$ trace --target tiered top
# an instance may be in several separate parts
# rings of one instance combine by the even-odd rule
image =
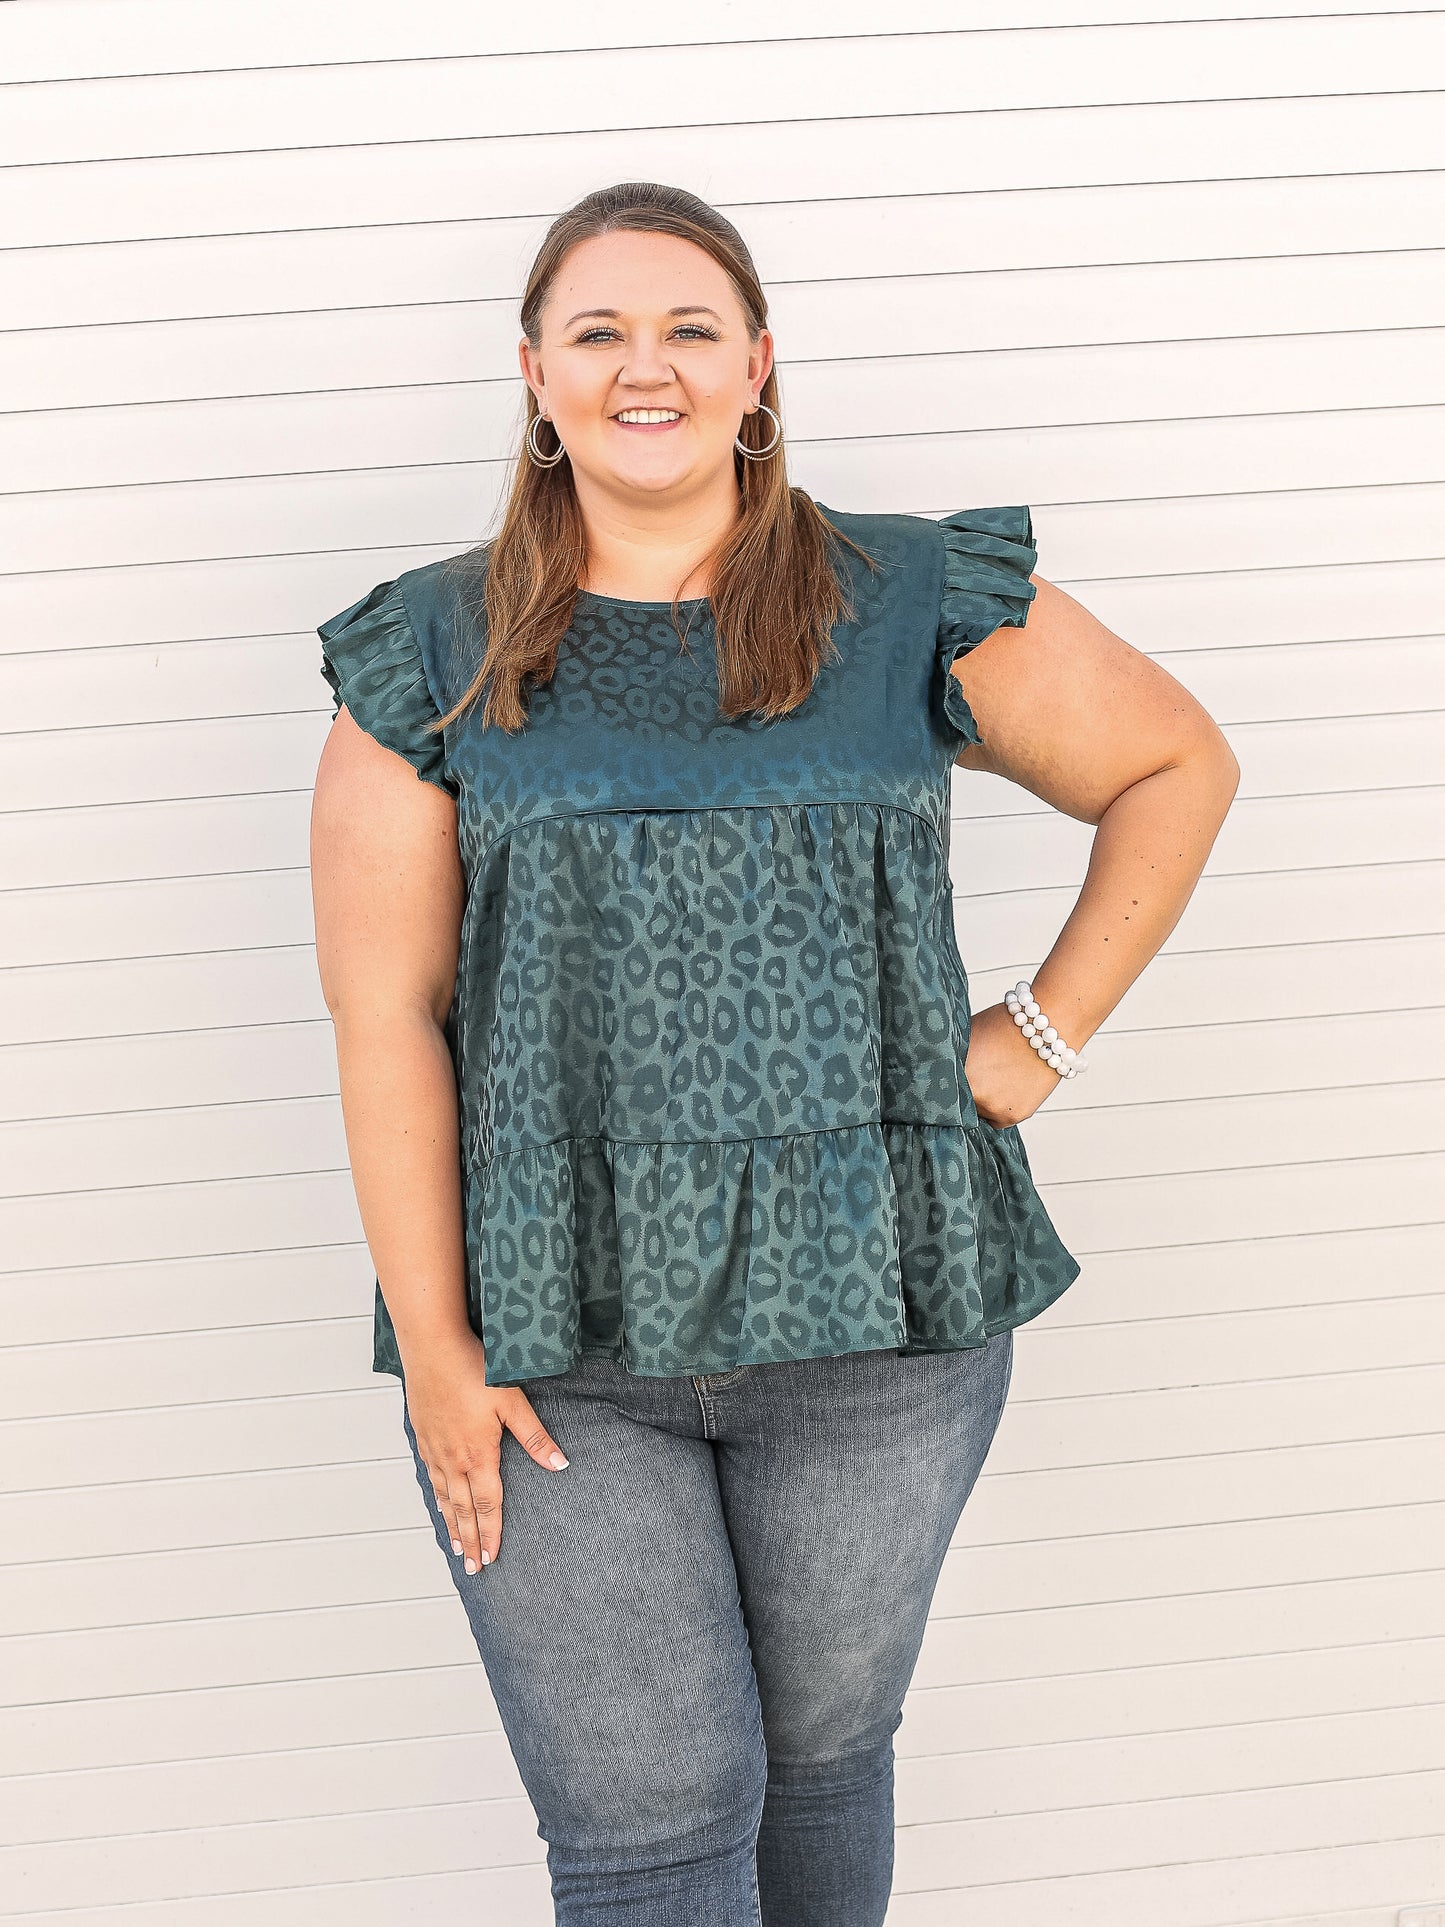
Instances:
[[[641,1376],[720,1372],[738,1365],[896,1347],[907,1354],[971,1347],[1038,1314],[1080,1274],[1037,1195],[1020,1131],[983,1120],[964,1078],[971,1008],[954,929],[949,861],[950,769],[963,743],[981,740],[951,662],[1001,626],[1025,624],[1036,557],[1028,508],[1001,506],[944,517],[823,513],[885,566],[876,574],[843,549],[856,607],[804,704],[778,721],[721,716],[710,603],[684,601],[685,654],[666,605],[580,592],[552,681],[532,691],[522,732],[480,727],[477,704],[440,737],[422,732],[468,685],[484,649],[483,618],[464,607],[446,560],[402,573],[320,626],[325,679],[359,724],[454,798],[467,888],[456,991],[445,1029],[457,1073],[470,1323],[484,1344],[488,1384],[562,1374],[583,1354],[610,1356]],[[380,1281],[375,1291],[374,1370],[402,1374]]]

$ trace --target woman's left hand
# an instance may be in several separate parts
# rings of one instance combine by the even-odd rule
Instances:
[[[1001,1002],[972,1014],[965,1076],[981,1116],[990,1124],[1002,1128],[1022,1121],[1034,1113],[1062,1080],[1022,1035],[1006,1005]]]

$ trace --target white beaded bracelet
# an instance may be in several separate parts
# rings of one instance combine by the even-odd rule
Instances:
[[[1086,1059],[1063,1043],[1056,1029],[1041,1010],[1028,980],[1020,980],[1013,990],[1005,994],[1004,1001],[1016,1024],[1038,1054],[1062,1077],[1072,1077],[1088,1068]]]

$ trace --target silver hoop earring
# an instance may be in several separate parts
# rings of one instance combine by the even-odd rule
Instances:
[[[538,424],[547,417],[540,414],[534,417],[525,439],[525,446],[528,456],[536,466],[546,469],[557,465],[567,452],[564,446],[560,444],[554,455],[544,457],[537,446],[535,437]]]
[[[758,461],[766,459],[776,452],[782,441],[783,431],[781,420],[777,413],[767,405],[759,403],[759,411],[770,415],[777,426],[773,438],[768,446],[760,450],[753,450],[745,446],[740,437],[735,437],[735,446],[742,455],[750,460]]]

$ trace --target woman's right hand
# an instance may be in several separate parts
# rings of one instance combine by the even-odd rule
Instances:
[[[468,1574],[497,1559],[500,1545],[503,1492],[500,1471],[501,1437],[509,1429],[539,1466],[561,1470],[569,1462],[543,1425],[520,1386],[487,1386],[483,1346],[470,1337],[459,1350],[430,1348],[421,1359],[404,1359],[404,1391],[408,1415],[439,1506],[448,1526],[454,1553],[465,1558]]]

